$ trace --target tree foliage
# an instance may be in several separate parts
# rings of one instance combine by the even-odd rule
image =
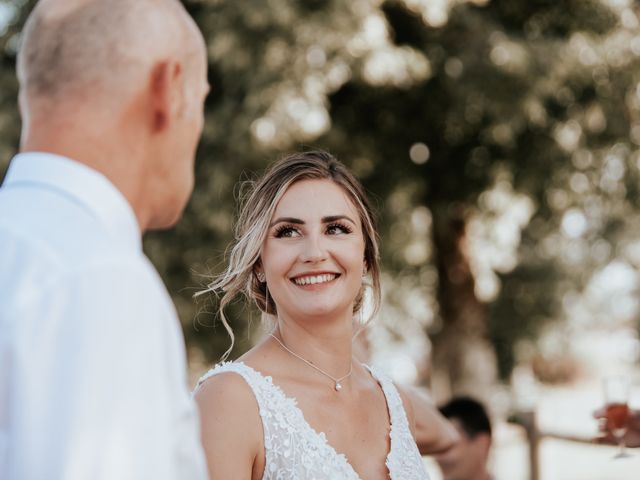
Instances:
[[[406,336],[408,322],[416,324],[432,339],[434,368],[457,390],[481,387],[494,380],[494,369],[505,379],[517,361],[530,361],[531,347],[547,325],[586,316],[592,324],[614,318],[626,322],[638,315],[628,290],[612,292],[607,301],[593,294],[602,272],[613,267],[632,270],[640,265],[640,249],[637,238],[640,154],[640,30],[637,7],[632,2],[596,0],[494,0],[490,1],[362,0],[272,0],[250,3],[216,0],[183,1],[203,31],[208,45],[211,94],[206,103],[206,126],[198,155],[196,189],[183,219],[174,231],[149,235],[144,246],[168,284],[178,306],[191,352],[214,362],[229,343],[223,328],[213,328],[215,302],[195,304],[191,295],[207,282],[204,275],[221,269],[224,251],[231,239],[238,180],[250,178],[283,152],[314,146],[330,149],[356,172],[377,201],[380,210],[387,307],[381,320],[398,338]],[[16,84],[13,71],[17,31],[31,2],[21,5],[16,5],[16,18],[1,37],[0,106],[0,163],[6,165],[17,144]],[[247,332],[247,317],[259,318],[239,302],[230,313],[236,331]],[[251,340],[242,332],[235,353],[247,348]]]

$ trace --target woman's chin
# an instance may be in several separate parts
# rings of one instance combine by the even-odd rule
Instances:
[[[352,310],[352,305],[343,306],[345,305],[334,305],[323,304],[311,305],[307,304],[302,308],[298,309],[296,316],[303,318],[326,318],[327,320],[331,320],[348,316]]]

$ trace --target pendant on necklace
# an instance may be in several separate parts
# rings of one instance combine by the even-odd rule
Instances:
[[[335,385],[335,390],[339,392],[342,388],[342,385],[338,382],[336,382]]]

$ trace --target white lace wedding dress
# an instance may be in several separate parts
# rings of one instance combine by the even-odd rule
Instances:
[[[229,362],[218,365],[207,373],[199,380],[196,390],[209,377],[226,372],[234,372],[242,376],[251,388],[257,401],[264,431],[265,461],[263,480],[360,480],[357,474],[343,454],[338,454],[328,442],[324,433],[318,433],[307,423],[294,398],[287,397],[279,387],[273,384],[271,377],[263,375],[241,362]],[[410,431],[407,419],[399,393],[389,378],[370,367],[371,374],[380,384],[385,395],[390,417],[390,449],[386,462],[391,480],[428,480],[429,478],[414,440]]]

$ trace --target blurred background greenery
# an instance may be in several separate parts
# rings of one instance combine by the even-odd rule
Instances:
[[[230,342],[225,331],[216,320],[214,299],[195,302],[191,296],[206,283],[206,276],[221,269],[236,213],[237,181],[251,177],[285,152],[314,147],[328,149],[356,172],[374,199],[380,215],[386,301],[371,339],[373,353],[407,379],[437,385],[436,395],[467,391],[482,392],[512,378],[513,369],[526,364],[540,382],[569,382],[591,367],[576,339],[619,337],[614,354],[637,363],[638,297],[640,250],[640,7],[630,0],[184,0],[184,4],[200,26],[207,41],[212,92],[206,103],[206,126],[198,154],[196,190],[182,220],[174,230],[147,235],[144,248],[164,278],[177,304],[193,369],[217,361]],[[17,148],[20,123],[16,106],[17,88],[14,68],[20,28],[34,1],[0,0],[0,178]],[[257,313],[239,302],[229,314],[238,339],[232,358],[248,348],[259,330]]]

